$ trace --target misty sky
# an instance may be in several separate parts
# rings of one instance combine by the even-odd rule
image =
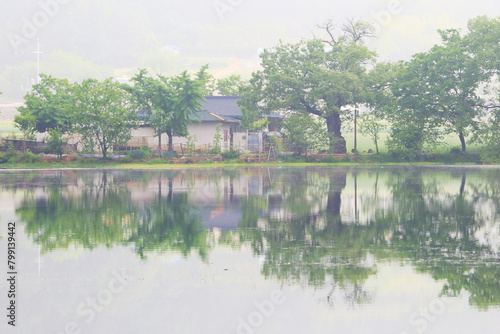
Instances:
[[[21,1],[1,0],[3,4],[0,15],[0,84],[10,85],[17,80],[25,82],[32,80],[33,76],[37,38],[42,46],[42,61],[47,61],[42,72],[51,72],[58,76],[81,67],[83,73],[71,74],[78,79],[85,75],[99,77],[96,73],[116,75],[118,69],[133,69],[154,64],[161,70],[170,66],[170,71],[178,71],[190,66],[194,68],[205,62],[211,62],[213,69],[226,67],[224,74],[230,74],[231,70],[228,59],[253,59],[253,64],[258,64],[258,49],[276,45],[280,39],[287,42],[293,42],[303,38],[312,38],[316,25],[331,19],[340,24],[348,18],[370,20],[377,28],[378,38],[368,41],[368,46],[377,51],[381,60],[407,60],[415,53],[427,50],[440,41],[436,29],[457,28],[466,29],[467,21],[480,15],[486,15],[492,18],[500,16],[500,5],[497,0],[478,0],[473,2],[462,0],[346,0],[329,1],[321,0],[299,1],[271,0],[76,0],[25,0]],[[166,48],[172,47],[179,52],[175,59],[158,60],[157,54]],[[72,62],[67,70],[57,72],[57,65]],[[21,73],[19,78],[14,77],[17,72]]]

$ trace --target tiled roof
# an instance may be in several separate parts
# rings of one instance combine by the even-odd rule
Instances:
[[[203,111],[215,113],[222,116],[227,116],[239,119],[242,115],[242,111],[237,104],[237,100],[241,98],[240,96],[206,96],[206,101],[202,103],[201,111]]]
[[[237,101],[242,98],[239,96],[205,96],[206,101],[202,102],[201,110],[197,114],[201,117],[191,116],[192,119],[198,119],[201,121],[217,121],[236,122],[242,118],[242,112],[237,103]],[[137,110],[138,118],[142,119],[146,118],[145,110]],[[281,118],[279,114],[273,112],[269,114],[264,114],[261,116]]]
[[[197,120],[203,122],[208,122],[212,121],[217,122],[225,122],[236,123],[240,122],[236,119],[230,117],[218,115],[214,113],[212,113],[205,111],[200,111],[196,113],[198,114],[192,115],[191,114],[190,119],[195,120]]]

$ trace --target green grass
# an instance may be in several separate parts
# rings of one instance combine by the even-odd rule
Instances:
[[[320,166],[336,166],[341,167],[345,166],[372,165],[440,165],[455,164],[466,165],[477,164],[476,162],[458,158],[457,157],[451,158],[447,155],[438,155],[438,158],[433,161],[417,162],[401,162],[391,161],[389,155],[383,154],[378,155],[373,155],[369,157],[362,157],[360,162],[352,161],[348,162],[326,163],[296,162],[273,162],[251,163],[223,162],[216,163],[184,164],[158,163],[160,161],[144,162],[128,163],[96,161],[90,162],[72,162],[34,163],[8,163],[0,164],[0,169],[179,169],[235,167],[297,167]]]
[[[13,131],[16,134],[21,134],[21,133],[18,128],[16,128],[13,121],[0,121],[0,137],[6,137],[10,135]]]
[[[456,147],[461,147],[460,141],[457,134],[450,134],[443,137],[442,144],[434,148],[429,148],[430,151],[437,153],[445,153],[449,152],[451,148]],[[357,148],[358,152],[366,152],[371,148],[375,153],[375,146],[371,138],[358,132],[357,137]],[[346,141],[346,147],[348,152],[351,152],[354,147],[354,132],[344,132],[343,135]],[[378,143],[380,153],[387,153],[387,149],[385,145],[385,142],[390,133],[384,132],[380,133],[380,137]],[[467,151],[471,153],[476,153],[481,146],[477,144],[471,144],[466,141],[467,147]]]

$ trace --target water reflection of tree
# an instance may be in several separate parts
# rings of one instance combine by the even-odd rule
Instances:
[[[96,174],[85,174],[80,177],[81,187],[72,192],[60,187],[50,187],[43,196],[26,196],[16,212],[26,224],[26,231],[36,243],[42,244],[42,252],[48,252],[58,248],[67,248],[71,246],[80,246],[90,249],[103,245],[107,247],[135,243],[138,254],[143,258],[147,252],[171,250],[178,251],[185,255],[189,254],[192,249],[197,249],[202,258],[206,258],[208,251],[207,234],[195,212],[195,208],[188,203],[187,194],[172,194],[172,175],[166,175],[169,186],[166,196],[162,196],[160,191],[152,203],[133,201],[130,190],[126,185],[127,175],[104,172]]]
[[[153,203],[143,208],[139,213],[139,226],[126,241],[135,243],[138,254],[144,259],[146,252],[171,250],[180,252],[186,257],[193,249],[197,249],[202,259],[206,260],[208,256],[208,252],[211,247],[208,237],[208,232],[203,226],[193,206],[188,203],[188,193],[174,194],[172,190],[172,183],[169,178],[169,190],[166,197],[161,196],[161,191]]]
[[[261,198],[250,198],[242,203],[243,218],[240,224],[242,239],[249,240],[256,254],[265,256],[262,272],[264,276],[286,281],[305,282],[312,286],[324,286],[329,282],[333,282],[332,289],[341,288],[344,292],[345,299],[354,303],[370,301],[370,295],[363,287],[365,281],[376,272],[376,267],[365,265],[365,259],[371,252],[379,259],[390,258],[413,262],[419,271],[428,273],[437,280],[446,280],[442,295],[455,296],[464,290],[470,293],[469,303],[482,309],[500,305],[500,271],[498,254],[487,244],[482,244],[477,237],[477,232],[486,224],[482,214],[478,209],[478,203],[491,198],[491,194],[498,194],[498,182],[485,186],[481,182],[490,182],[491,176],[466,188],[466,172],[456,174],[460,181],[455,193],[448,189],[444,193],[440,179],[445,173],[427,174],[425,180],[420,169],[408,169],[389,174],[386,183],[391,196],[390,205],[382,206],[378,203],[377,189],[371,198],[365,197],[365,205],[379,208],[361,224],[355,219],[340,216],[341,194],[346,185],[346,172],[334,171],[309,173],[303,170],[279,180],[284,184],[282,210],[279,214],[273,213],[266,201]],[[493,199],[492,209],[494,221],[498,221],[498,204]],[[331,294],[326,297],[330,303]]]
[[[237,232],[223,231],[217,241],[221,244],[250,244],[255,254],[264,258],[262,274],[266,277],[318,287],[331,287],[332,291],[324,299],[333,304],[333,291],[341,291],[345,300],[352,304],[370,302],[371,295],[366,289],[366,280],[377,272],[376,267],[365,260],[372,254],[381,261],[387,258],[413,263],[417,270],[445,282],[442,295],[455,296],[464,291],[470,292],[469,303],[481,309],[500,305],[500,258],[490,244],[480,241],[477,234],[490,223],[499,221],[500,181],[496,170],[486,170],[469,174],[465,171],[428,173],[418,169],[398,169],[370,174],[375,183],[372,195],[363,195],[362,208],[369,208],[361,218],[341,215],[342,201],[349,198],[341,194],[346,190],[349,171],[337,169],[244,170],[240,172],[219,170],[205,172],[193,171],[85,173],[75,178],[64,177],[59,181],[51,174],[44,187],[44,195],[29,192],[16,212],[26,224],[26,231],[45,251],[76,245],[88,248],[134,243],[138,254],[143,257],[152,252],[175,251],[186,255],[196,249],[204,260],[213,246],[214,234],[203,227],[199,210],[189,199],[196,193],[197,184],[219,186],[226,183],[230,197],[237,196],[241,204],[242,218]],[[245,196],[232,188],[243,179],[258,184]],[[132,188],[156,192],[147,200],[132,200]],[[176,191],[174,181],[189,183],[186,192]],[[443,189],[448,177],[455,180],[453,189]],[[6,186],[28,184],[27,180],[18,180]],[[222,200],[215,190],[214,201]],[[35,174],[28,174],[30,180],[36,179]],[[357,171],[356,178],[364,173]]]
[[[419,271],[428,273],[435,279],[446,280],[442,295],[455,296],[465,290],[471,294],[468,302],[481,309],[500,305],[500,271],[498,254],[487,244],[482,244],[476,234],[486,224],[477,206],[482,196],[471,187],[473,193],[467,193],[465,185],[466,179],[465,172],[456,176],[461,179],[460,185],[455,194],[443,194],[438,188],[435,181],[424,182],[421,171],[408,171],[389,181],[389,188],[393,197],[393,207],[377,212],[376,224],[388,225],[391,236],[389,240],[389,248],[395,250],[398,257],[409,259],[414,262]],[[498,212],[498,206],[493,205],[492,212]],[[488,182],[486,178],[483,182]]]
[[[250,240],[255,254],[265,256],[262,272],[265,277],[273,277],[283,281],[308,284],[319,288],[331,283],[332,292],[339,287],[344,293],[345,299],[352,303],[365,303],[371,300],[371,294],[362,287],[368,277],[376,272],[375,268],[364,264],[368,251],[364,248],[367,244],[359,241],[371,242],[372,236],[361,238],[356,242],[352,242],[352,236],[367,233],[358,226],[344,226],[340,215],[341,193],[346,185],[346,172],[341,170],[333,172],[309,172],[305,170],[291,172],[278,181],[283,184],[283,212],[275,212],[268,210],[264,216],[258,214],[269,207],[260,197],[251,197],[242,202],[243,218],[239,225],[243,239]],[[332,294],[326,296],[328,303],[333,303]]]

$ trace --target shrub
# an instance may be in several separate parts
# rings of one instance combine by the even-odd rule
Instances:
[[[480,154],[480,158],[481,162],[488,164],[500,164],[500,144],[496,144],[498,145],[490,145],[483,149]]]
[[[220,155],[226,160],[236,159],[241,155],[239,151],[232,148],[230,150],[223,152]]]
[[[7,162],[10,163],[16,163],[20,162],[23,158],[23,156],[19,156],[15,155],[17,156],[13,156],[9,158]]]
[[[166,152],[162,152],[162,156],[164,159],[175,158],[179,155],[174,151],[164,151]]]
[[[215,154],[216,155],[221,153],[221,148],[218,146],[215,147],[210,150],[211,155],[212,154]]]
[[[195,151],[195,148],[197,140],[197,136],[195,135],[188,135],[187,138],[186,149],[186,153],[189,155],[194,155]]]
[[[330,156],[331,157],[325,157],[320,161],[323,163],[338,163],[339,161],[339,160],[335,158]]]
[[[461,154],[464,152],[460,149],[462,148],[456,147],[454,147],[450,149],[450,153],[453,154]]]
[[[125,163],[129,163],[133,161],[133,158],[130,156],[124,156],[126,157],[122,157],[120,160],[120,162]]]
[[[303,156],[302,156],[295,154],[281,154],[277,156],[278,160],[279,160],[283,162],[306,162],[306,158]]]
[[[149,152],[145,150],[141,147],[141,149],[132,151],[130,151],[129,156],[133,159],[144,159],[148,157],[149,157]]]
[[[35,163],[39,161],[40,159],[41,158],[37,155],[33,153],[28,149],[26,153],[25,154],[21,156],[25,163]]]
[[[214,144],[214,148],[211,150],[213,154],[219,154],[221,151],[221,142],[223,138],[221,134],[221,130],[220,125],[222,124],[218,124],[216,127],[215,132],[213,144]]]
[[[44,153],[52,153],[57,154],[60,158],[64,152],[64,146],[66,145],[66,141],[62,138],[62,133],[57,129],[50,129],[49,132],[49,136],[45,138],[46,142],[47,142],[47,146],[44,150]]]

